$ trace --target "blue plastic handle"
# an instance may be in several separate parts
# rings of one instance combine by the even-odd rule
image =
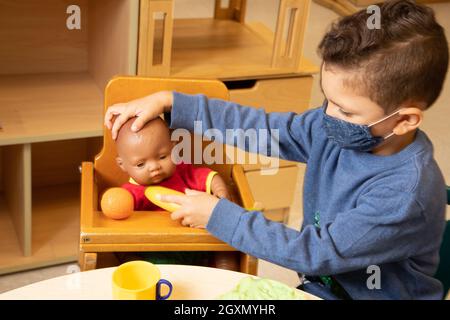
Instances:
[[[169,298],[172,292],[173,286],[172,288],[172,284],[169,281],[164,279],[160,279],[157,284],[156,289],[156,300],[165,300]],[[162,284],[168,285],[169,291],[165,296],[161,296],[161,288]]]

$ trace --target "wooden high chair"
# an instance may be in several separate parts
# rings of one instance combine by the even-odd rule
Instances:
[[[135,212],[126,220],[113,220],[103,215],[99,206],[99,197],[103,191],[111,187],[120,186],[130,178],[117,166],[115,159],[116,155],[115,145],[109,130],[105,127],[102,149],[93,162],[82,162],[81,197],[81,220],[79,265],[82,271],[96,268],[98,253],[115,252],[179,251],[235,251],[237,250],[214,237],[205,230],[182,226],[180,222],[171,220],[169,213],[165,211],[141,211]],[[214,80],[195,80],[165,79],[134,77],[116,77],[109,82],[105,91],[104,110],[116,103],[125,102],[142,97],[161,90],[172,90],[190,94],[201,93],[213,98],[228,99],[228,90],[222,82]],[[214,170],[218,172],[228,184],[238,203],[244,207],[249,208],[254,206],[254,201],[241,165],[225,164],[220,165],[208,165]],[[240,258],[240,271],[251,274],[256,274],[257,265],[256,259],[243,253],[238,253]]]

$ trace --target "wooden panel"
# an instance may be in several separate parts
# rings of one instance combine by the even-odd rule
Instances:
[[[0,147],[0,192],[1,194],[4,190],[3,175],[3,149],[4,148]],[[1,129],[0,131],[1,133]]]
[[[103,137],[95,137],[87,139],[87,150],[86,159],[83,160],[85,161],[94,161],[95,157],[99,154],[102,148],[103,142]]]
[[[14,217],[4,196],[4,194],[0,194],[0,244],[1,242],[0,251],[0,274],[2,274],[2,269],[7,265],[14,262],[16,259],[24,258],[22,245],[18,237],[13,219]],[[22,236],[23,232],[20,233]]]
[[[140,9],[139,38],[139,56],[138,75],[167,76],[170,74],[172,48],[173,26],[173,0],[142,0]],[[154,17],[156,13],[163,13],[165,17],[158,26],[157,24],[158,20]],[[161,60],[161,63],[154,63],[154,55],[158,56],[157,60]],[[155,50],[162,51],[162,53],[156,53]]]
[[[79,201],[79,183],[37,188],[33,188],[33,255],[40,256],[45,256],[49,259],[55,259],[70,256],[75,256],[78,251],[79,244],[78,243],[80,226],[79,217],[80,206]]]
[[[289,209],[287,206],[286,208],[274,209],[268,210],[264,210],[263,213],[266,218],[277,222],[283,222],[283,223],[287,222],[287,218],[289,214]]]
[[[247,180],[242,166],[238,165],[233,165],[232,176],[240,197],[241,199],[242,206],[248,210],[258,210],[262,207],[255,202],[254,198]]]
[[[88,60],[89,70],[103,94],[104,90],[108,81],[115,75],[135,75],[137,62],[137,44],[139,0],[91,0],[89,3],[89,45],[88,49],[89,55]]]
[[[212,243],[205,242],[193,243],[188,243],[181,242],[177,243],[130,243],[120,244],[116,243],[82,244],[81,247],[84,252],[125,252],[132,251],[136,252],[155,251],[236,251],[236,249],[222,242]]]
[[[246,0],[229,0],[228,6],[224,8],[222,6],[222,0],[215,0],[214,13],[214,19],[223,19],[234,20],[243,23],[245,19],[246,5]]]
[[[81,183],[80,208],[80,229],[82,234],[85,228],[92,228],[93,224],[94,216],[94,212],[98,207],[98,197],[99,197],[95,181],[94,180],[94,166],[93,162],[82,162]]]
[[[124,220],[115,220],[108,218],[100,211],[93,212],[93,228],[82,228],[82,244],[96,243],[117,244],[121,243],[126,244],[152,243],[157,244],[178,244],[180,245],[194,243],[223,243],[211,235],[204,229],[195,229],[181,226],[180,222],[171,220],[168,212],[162,211],[136,211],[128,218]]]
[[[309,64],[300,63],[309,67],[304,70],[288,68],[271,68],[272,50],[272,42],[267,42],[268,35],[259,35],[256,30],[238,22],[230,20],[198,19],[175,19],[173,29],[171,72],[171,77],[188,78],[202,78],[228,80],[239,79],[277,77],[284,77],[290,74],[309,74],[317,72],[317,69],[311,69]],[[145,68],[141,69],[141,65],[148,57],[139,53],[139,74],[151,76],[151,73],[146,73]]]
[[[247,89],[234,89],[230,90],[230,100],[231,100],[243,105],[257,107],[263,107],[266,112],[292,112],[301,113],[305,111],[309,108],[313,81],[313,76],[304,76],[300,77],[273,79],[261,79],[256,81],[255,86]]]
[[[272,67],[284,67],[296,70],[300,67],[300,59],[302,54],[304,33],[306,32],[307,21],[309,14],[309,10],[310,0],[280,0],[280,7],[273,46]],[[286,28],[287,30],[287,35],[283,35]]]
[[[240,89],[235,89],[229,90],[231,100],[243,105],[264,108],[266,112],[292,112],[301,113],[307,110],[310,104],[310,96],[312,88],[313,76],[303,76],[299,77],[272,79],[263,79],[257,80],[255,84],[252,88]],[[295,166],[296,162],[279,159],[265,157],[261,155],[253,155],[253,159],[249,153],[245,153],[245,163],[242,164],[245,171],[254,170],[258,170],[261,168],[268,168],[276,166],[283,167]],[[228,152],[237,152],[232,149],[227,148]],[[253,161],[256,157],[257,163]]]
[[[255,201],[262,203],[263,209],[268,210],[283,208],[289,207],[292,203],[296,185],[298,173],[298,167],[279,168],[279,172],[275,175],[261,175],[259,171],[255,171],[247,172],[246,175]]]
[[[350,15],[358,10],[355,5],[349,2],[345,3],[341,1],[333,0],[313,0],[313,1],[323,6],[332,10],[338,14],[342,16]]]
[[[263,169],[269,170],[275,168],[280,168],[296,166],[297,162],[289,161],[281,159],[274,157],[267,157],[260,154],[246,152],[240,149],[238,149],[232,146],[226,145],[225,150],[227,157],[229,161],[233,161],[233,163],[241,165],[245,172],[258,170]]]
[[[103,127],[102,110],[102,100],[100,91],[90,76],[86,73],[59,73],[57,74],[45,74],[23,75],[0,76],[0,117],[3,128],[0,137],[0,145],[70,139],[97,136],[101,136]]]
[[[17,242],[17,238],[12,227],[12,221],[2,214],[4,207],[0,201],[0,252],[0,274],[2,274],[46,266],[76,261],[78,252],[79,226],[79,184],[74,184],[45,188],[37,188],[33,189],[33,216],[32,255],[27,257],[23,256],[20,248]]]
[[[30,0],[2,0],[0,4],[0,74],[15,74],[53,72],[78,72],[87,70],[87,21],[86,17],[88,0],[42,0],[38,1]],[[66,26],[66,20],[69,16],[66,12],[67,7],[72,4],[77,4],[81,10],[81,29],[69,30]]]
[[[11,218],[22,252],[26,256],[31,255],[31,147],[28,143],[24,145],[17,145],[4,147],[3,150],[4,193],[5,195],[6,205],[11,216]]]
[[[258,260],[256,258],[249,255],[243,254],[245,253],[240,253],[241,257],[240,262],[240,272],[242,272],[253,275],[257,275]]]
[[[378,0],[347,0],[347,1],[352,3],[357,6],[364,7],[366,7],[372,4],[376,4],[381,2],[385,2],[386,1]],[[418,3],[434,3],[445,2],[449,2],[450,0],[417,0]]]
[[[65,140],[41,143],[33,144],[32,149],[33,153],[32,160],[32,175],[33,187],[47,186],[54,185],[72,183],[80,183],[80,174],[79,167],[82,161],[87,161],[87,139],[78,139],[76,140]]]
[[[345,16],[350,15],[360,10],[364,10],[368,6],[372,4],[376,4],[385,1],[373,0],[312,0],[315,2],[334,11],[341,16]],[[430,3],[449,2],[450,0],[417,0],[417,2],[425,4]]]
[[[32,144],[32,181],[33,187],[39,187],[74,183],[79,185],[81,178],[80,170],[82,161],[93,161],[95,157],[101,150],[102,140],[101,136],[92,138],[56,141],[41,143]]]
[[[262,23],[257,21],[254,21],[246,23],[246,27],[253,32],[259,37],[263,39],[269,45],[273,46],[274,39],[274,35],[271,29]],[[296,71],[301,74],[313,74],[317,73],[321,70],[309,60],[304,57],[305,56],[300,56],[300,62],[297,70]]]

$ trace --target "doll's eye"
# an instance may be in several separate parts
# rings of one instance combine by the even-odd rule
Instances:
[[[167,156],[166,155],[162,155],[160,158],[160,160],[162,160],[166,158]]]
[[[140,168],[144,167],[144,163],[141,163],[137,164],[137,167]]]

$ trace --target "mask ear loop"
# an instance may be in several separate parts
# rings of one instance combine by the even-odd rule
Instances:
[[[383,118],[367,126],[369,127],[369,128],[377,124],[382,122],[400,112],[401,109],[398,109],[398,110]],[[383,136],[383,140],[386,140],[394,135],[394,132],[391,132],[391,133],[385,136]]]
[[[391,137],[396,133],[392,132],[391,133],[383,137],[383,140],[386,140]]]

